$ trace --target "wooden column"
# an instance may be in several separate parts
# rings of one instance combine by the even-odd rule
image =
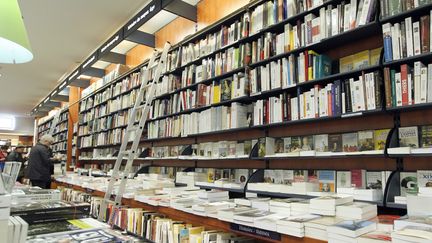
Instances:
[[[71,171],[70,167],[72,160],[72,151],[73,133],[73,129],[74,123],[77,123],[78,121],[79,104],[78,102],[81,96],[81,88],[75,87],[70,87],[69,100],[69,104],[72,104],[69,108],[68,127],[67,151],[67,160],[66,167],[68,171]],[[76,150],[76,156],[78,156],[78,152]]]

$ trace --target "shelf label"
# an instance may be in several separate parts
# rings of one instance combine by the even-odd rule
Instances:
[[[230,225],[230,229],[236,231],[238,231],[254,235],[266,238],[273,240],[280,241],[281,239],[281,234],[273,231],[263,230],[265,229],[260,229],[253,227],[231,223]]]
[[[147,5],[137,14],[124,26],[124,36],[128,36],[133,32],[139,28],[146,22],[155,15],[161,10],[161,1],[159,0],[153,0]]]
[[[69,83],[71,80],[76,79],[80,71],[78,68],[76,71],[75,69],[75,73],[74,71],[68,78]]]
[[[123,31],[122,29],[119,31],[107,41],[103,44],[99,50],[99,54],[102,54],[111,50],[118,44],[123,40]]]
[[[87,67],[92,65],[96,62],[97,58],[97,53],[93,53],[95,54],[91,55],[91,57],[90,57],[82,64],[81,69],[85,69]]]

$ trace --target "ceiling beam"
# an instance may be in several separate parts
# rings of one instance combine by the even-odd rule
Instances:
[[[197,22],[197,9],[196,7],[181,0],[162,0],[162,8],[167,11],[177,15],[181,17],[185,18],[194,22]]]
[[[125,55],[118,53],[112,52],[108,52],[104,54],[100,57],[101,62],[102,61],[109,62],[109,63],[122,64],[126,64],[126,55]]]
[[[51,98],[52,102],[53,101],[68,102],[69,101],[69,97],[68,95],[56,94],[57,95],[53,95]]]
[[[61,102],[53,101],[49,100],[43,104],[43,106],[48,107],[54,108],[55,107],[61,107]]]
[[[86,87],[90,86],[90,80],[86,79],[74,79],[74,81],[73,79],[69,85],[71,86],[83,88],[88,88]]]
[[[124,38],[127,40],[138,44],[139,44],[147,46],[154,48],[155,46],[155,36],[151,34],[137,30],[133,32],[128,36]]]
[[[105,71],[106,70],[97,68],[91,67],[84,69],[83,72],[80,74],[88,76],[101,78],[105,76]]]

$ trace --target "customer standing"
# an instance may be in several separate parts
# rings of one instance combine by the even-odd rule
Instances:
[[[19,145],[11,152],[10,152],[6,158],[6,161],[10,161],[21,162],[21,166],[17,179],[17,181],[21,181],[24,176],[24,164],[25,160],[23,157],[23,153],[24,147],[20,145]]]
[[[8,146],[6,145],[4,145],[0,147],[0,170],[2,171],[4,167],[5,164],[4,163],[6,160],[6,156],[7,158],[8,152],[7,154]]]
[[[53,164],[56,160],[52,158],[52,152],[50,148],[51,144],[54,142],[54,138],[50,135],[45,135],[40,138],[38,143],[31,149],[28,162],[27,176],[30,180],[33,186],[38,186],[44,189],[49,189],[51,182],[51,176],[53,169]]]

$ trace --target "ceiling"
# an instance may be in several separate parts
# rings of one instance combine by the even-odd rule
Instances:
[[[150,1],[148,0],[127,0],[129,1],[109,0],[19,0],[19,3],[26,27],[34,56],[33,61],[25,64],[0,64],[0,113],[4,113],[19,116],[24,116],[52,90],[58,85],[58,81],[65,75],[70,73],[73,69],[117,30]]]

